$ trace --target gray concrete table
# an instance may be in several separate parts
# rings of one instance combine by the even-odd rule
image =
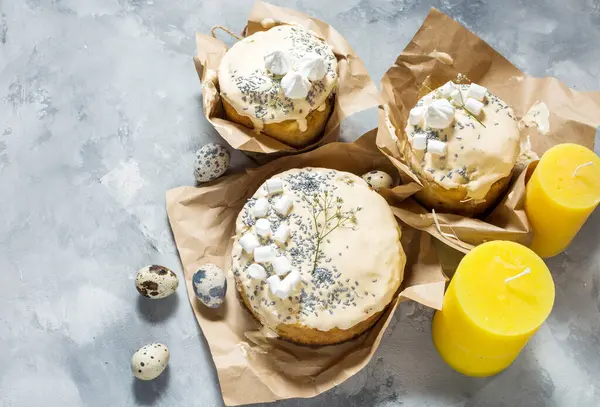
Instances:
[[[223,404],[209,352],[189,306],[183,285],[171,299],[147,302],[135,292],[133,278],[138,268],[151,263],[162,264],[182,273],[165,215],[164,192],[170,188],[193,183],[192,164],[196,148],[219,137],[201,114],[200,85],[192,64],[195,31],[208,32],[215,23],[238,29],[243,27],[252,2],[229,0],[0,0],[0,407],[125,406],[218,406]],[[568,251],[549,262],[557,285],[555,308],[550,318],[512,367],[496,377],[476,380],[456,374],[439,359],[430,340],[430,311],[411,303],[402,304],[372,363],[344,384],[314,399],[281,401],[281,406],[596,406],[600,404],[600,249],[600,215],[597,211]],[[538,76],[553,75],[579,90],[600,90],[600,4],[598,0],[422,1],[405,0],[275,1],[311,14],[336,26],[363,59],[377,82],[418,28],[431,5],[437,6],[485,39],[527,73]],[[140,346],[151,341],[161,341],[171,348],[170,369],[160,378],[147,384],[132,379],[129,366],[130,355]],[[377,124],[374,111],[345,121],[343,137],[350,141]],[[248,164],[242,154],[234,154],[234,165]]]

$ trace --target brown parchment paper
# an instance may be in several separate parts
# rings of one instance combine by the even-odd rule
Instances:
[[[351,341],[337,345],[318,347],[299,346],[276,338],[267,338],[259,332],[260,325],[239,301],[231,269],[230,254],[237,216],[246,201],[264,181],[275,174],[290,169],[310,166],[331,168],[361,175],[373,169],[378,169],[394,173],[394,168],[386,157],[379,152],[375,143],[375,128],[354,143],[332,143],[303,154],[280,158],[263,166],[223,178],[202,187],[179,187],[166,192],[166,201],[168,216],[183,266],[188,295],[195,315],[207,340],[217,372],[225,405],[235,405],[263,402],[299,397],[313,397],[341,383],[356,373],[368,363],[376,350],[399,302],[404,299],[411,299],[440,310],[446,278],[441,268],[431,236],[415,229],[402,226],[402,243],[407,255],[405,276],[401,289],[376,325],[366,333]],[[194,295],[191,280],[194,272],[204,263],[218,264],[227,274],[228,288],[224,305],[218,309],[209,309],[200,304]],[[386,194],[394,196],[389,189]]]
[[[266,135],[252,130],[224,118],[222,103],[219,93],[217,79],[209,80],[215,76],[210,74],[207,81],[207,72],[211,71],[216,74],[222,58],[227,50],[226,44],[208,35],[198,33],[196,37],[197,55],[194,59],[196,69],[202,84],[203,106],[205,117],[231,146],[246,153],[260,162],[282,156],[310,150],[322,145],[338,140],[341,121],[346,117],[364,110],[378,106],[380,102],[379,92],[367,72],[365,66],[346,41],[334,28],[323,22],[300,12],[257,1],[250,13],[244,34],[248,35],[268,29],[260,24],[265,19],[272,19],[275,23],[300,25],[314,32],[331,46],[338,61],[338,73],[339,79],[333,111],[326,125],[323,136],[316,142],[302,149],[296,149]]]
[[[555,78],[534,78],[523,73],[484,41],[442,12],[433,7],[419,30],[381,80],[383,104],[379,111],[377,145],[388,157],[397,169],[404,184],[396,188],[397,202],[393,210],[397,217],[412,227],[429,233],[451,247],[465,253],[475,246],[489,240],[509,240],[528,245],[533,235],[524,211],[525,183],[535,164],[524,165],[516,171],[511,185],[501,200],[489,214],[481,219],[473,219],[451,214],[436,213],[440,227],[435,226],[434,215],[409,196],[421,189],[419,181],[407,166],[402,163],[402,156],[392,135],[395,127],[395,136],[401,139],[405,137],[404,130],[409,112],[423,94],[428,92],[423,84],[434,90],[449,80],[456,80],[459,73],[467,76],[469,80],[482,85],[511,105],[518,118],[522,118],[537,101],[546,104],[549,110],[549,131],[546,135],[539,132],[536,126],[523,128],[522,135],[530,137],[532,150],[540,156],[553,145],[569,142],[593,148],[596,127],[600,125],[600,92],[579,92],[569,88]],[[387,122],[387,118],[392,123],[392,129]]]

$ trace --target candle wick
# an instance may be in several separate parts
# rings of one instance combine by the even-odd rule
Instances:
[[[592,163],[594,162],[590,161],[577,166],[574,171],[573,173],[573,177],[575,177],[577,176],[577,172],[582,168],[592,165],[594,164]]]
[[[531,273],[531,269],[529,267],[522,272],[516,275],[505,279],[505,283],[507,283],[513,280]]]

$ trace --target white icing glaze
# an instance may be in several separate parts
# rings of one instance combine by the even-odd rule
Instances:
[[[405,258],[400,243],[399,228],[387,203],[360,178],[352,174],[319,168],[292,169],[279,175],[284,181],[285,193],[293,199],[295,205],[287,217],[281,217],[271,208],[269,219],[276,229],[276,223],[287,223],[292,231],[291,237],[286,246],[278,248],[278,255],[287,255],[291,263],[291,270],[284,280],[296,278],[293,273],[299,273],[300,280],[289,296],[281,299],[269,289],[270,283],[275,289],[279,280],[271,265],[264,265],[269,275],[268,283],[251,279],[246,270],[253,260],[241,248],[238,239],[244,232],[253,227],[250,212],[256,197],[251,198],[241,211],[236,222],[236,233],[232,250],[232,266],[238,288],[246,292],[251,306],[263,324],[274,330],[281,323],[294,324],[298,323],[325,331],[335,328],[347,329],[366,319],[385,308],[392,298],[402,280]],[[355,212],[356,223],[348,223],[333,230],[321,243],[319,250],[322,255],[314,268],[316,245],[313,215],[314,194],[323,199],[326,190],[331,207],[328,217],[335,213],[338,202],[342,213]],[[325,214],[320,214],[318,219],[322,221]],[[264,240],[262,244],[269,244],[271,240]],[[336,198],[341,198],[343,202],[339,203]],[[273,196],[272,203],[278,198]]]
[[[296,120],[301,131],[307,130],[306,117],[311,111],[321,107],[333,92],[337,83],[337,61],[329,45],[319,38],[311,31],[299,26],[289,25],[280,25],[265,31],[258,32],[236,43],[224,56],[219,67],[218,78],[222,97],[241,115],[248,117],[252,122],[256,131],[260,131],[266,123],[276,123],[288,120]],[[281,76],[271,74],[265,67],[264,55],[275,50],[285,52],[292,60],[292,69],[297,70],[299,61],[305,57],[315,56],[324,58],[327,74],[320,80],[311,82],[307,97],[300,99],[291,99],[285,96],[281,87]]]
[[[409,144],[415,135],[438,139],[446,143],[446,154],[437,155],[427,151],[410,148],[406,149],[411,167],[418,170],[421,176],[435,182],[446,189],[454,189],[462,186],[467,189],[468,197],[482,200],[495,182],[511,174],[519,154],[520,146],[520,135],[516,117],[511,107],[496,96],[488,92],[481,113],[477,118],[483,123],[484,127],[463,109],[455,104],[454,123],[449,127],[441,130],[415,125],[408,124],[405,130]],[[441,98],[441,93],[433,91],[418,102],[419,107],[432,97]],[[470,85],[458,85],[464,102]]]

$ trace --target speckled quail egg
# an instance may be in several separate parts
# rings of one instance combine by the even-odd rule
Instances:
[[[144,346],[134,353],[131,360],[131,365],[132,371],[135,377],[142,380],[152,380],[159,376],[165,369],[170,359],[170,354],[168,349],[165,345],[158,343],[153,343]]]
[[[224,272],[217,266],[213,264],[204,264],[193,275],[192,283],[194,292],[198,299],[206,306],[212,308],[217,308],[223,303],[227,288],[227,282]]]
[[[362,176],[362,179],[368,183],[371,188],[377,191],[381,188],[392,188],[393,184],[393,180],[391,176],[385,172],[381,171],[370,171]]]
[[[194,170],[194,174],[197,181],[201,183],[213,180],[219,177],[225,173],[229,165],[230,159],[230,155],[227,149],[221,145],[214,143],[209,143],[196,151],[196,158]]]
[[[161,299],[173,294],[176,290],[179,283],[177,275],[172,271],[166,267],[155,265],[151,265],[145,267],[138,271],[136,278],[136,287],[139,293],[147,298],[156,299]]]

